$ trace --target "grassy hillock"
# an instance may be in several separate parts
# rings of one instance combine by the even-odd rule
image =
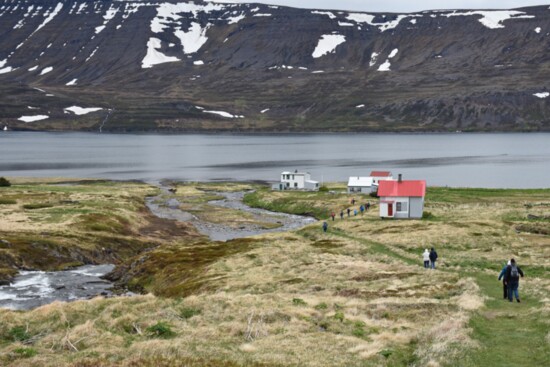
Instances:
[[[378,219],[377,205],[363,215],[328,220],[329,232],[323,233],[319,223],[292,232],[268,234],[225,242],[212,242],[202,238],[169,236],[169,232],[157,233],[158,246],[129,258],[115,271],[128,285],[151,294],[138,296],[52,304],[27,312],[0,311],[0,365],[14,366],[430,366],[544,366],[550,357],[550,237],[542,232],[550,228],[550,190],[493,190],[429,188],[426,203],[429,219],[396,221]],[[334,184],[327,193],[275,192],[261,188],[247,195],[245,202],[274,210],[313,215],[322,220],[349,207],[351,196],[339,192],[343,186]],[[134,226],[144,194],[152,189],[138,184],[117,183],[97,184],[96,193],[117,192],[115,203],[135,197],[134,209],[121,211],[127,204],[109,209],[115,216],[100,232],[89,228],[97,221],[55,222],[58,231],[108,235],[114,238],[138,238],[146,224]],[[205,203],[215,197],[212,191],[249,189],[249,185],[178,185],[176,194],[182,208],[198,216],[210,217],[212,222],[244,220],[232,210],[209,211]],[[22,214],[53,210],[59,204],[55,191],[39,200],[40,186],[26,188],[25,195],[2,194],[0,199],[13,200],[11,217],[14,224]],[[497,279],[501,267],[509,257],[515,257],[527,276],[520,283],[521,304],[501,300],[502,285]],[[421,251],[434,246],[440,255],[438,270],[425,270],[422,266]],[[54,207],[23,209],[25,203],[54,203]],[[366,201],[377,203],[374,198],[356,196],[355,209]],[[53,224],[43,215],[34,222],[39,227]],[[97,208],[87,215],[100,215]],[[8,216],[2,204],[2,216]]]

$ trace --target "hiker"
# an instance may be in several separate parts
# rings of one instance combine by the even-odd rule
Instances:
[[[507,266],[505,277],[508,288],[508,298],[509,302],[513,302],[513,296],[515,296],[517,302],[520,303],[519,292],[518,290],[519,286],[519,278],[525,276],[521,269],[517,265],[514,258],[511,258],[509,267]]]
[[[511,263],[509,260],[507,263],[505,263],[498,278],[498,280],[501,280],[502,278],[503,286],[503,299],[507,299],[508,297],[508,289],[506,279],[505,277],[507,268]]]
[[[325,221],[322,226],[323,230],[326,234],[328,227],[328,226],[327,222]]]
[[[340,213],[340,218],[343,219],[344,217],[344,212],[342,209]]]
[[[335,213],[333,212],[331,212],[331,217],[333,222],[335,219]]]
[[[361,205],[360,208],[361,215],[363,215],[364,211],[365,210],[363,205]]]
[[[371,205],[370,202],[367,202],[366,207],[367,212],[369,210]]]
[[[350,212],[351,212],[350,208],[347,208],[347,216],[350,217]]]
[[[428,269],[430,264],[430,253],[427,248],[425,250],[422,255],[423,255],[424,267],[424,268]]]
[[[438,255],[434,248],[432,247],[430,252],[429,254],[429,258],[431,265],[431,269],[435,269],[436,267],[436,265],[435,264],[438,257]]]
[[[354,216],[357,216],[358,212],[357,209],[354,209]]]
[[[353,197],[351,200],[351,205],[354,205],[355,204],[355,200]]]

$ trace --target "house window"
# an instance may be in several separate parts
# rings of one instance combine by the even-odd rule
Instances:
[[[399,212],[406,212],[408,210],[407,206],[407,202],[397,202],[396,205],[396,211]]]

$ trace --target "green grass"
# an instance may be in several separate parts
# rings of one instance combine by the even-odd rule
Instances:
[[[480,348],[469,351],[462,361],[461,366],[548,366],[550,362],[550,344],[546,338],[549,331],[548,320],[544,320],[537,308],[540,304],[538,300],[530,297],[521,291],[521,280],[520,284],[520,296],[522,303],[510,302],[502,299],[502,283],[497,281],[496,277],[483,274],[478,274],[475,278],[483,293],[490,297],[485,307],[471,318],[470,326],[473,330],[473,337],[480,344]]]

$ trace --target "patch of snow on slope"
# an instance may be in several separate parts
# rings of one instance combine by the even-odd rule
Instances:
[[[100,46],[96,47],[90,55],[86,58],[85,62],[89,61],[92,58],[99,48],[99,47]]]
[[[113,19],[119,10],[118,8],[114,8],[111,4],[111,7],[108,9],[103,17],[104,21],[102,25],[95,28],[95,33],[98,34],[104,29],[111,19]]]
[[[390,71],[391,62],[390,64],[389,60],[386,60],[384,63],[379,66],[378,71]]]
[[[25,19],[30,15],[34,7],[34,5],[32,5],[28,7],[27,11],[24,15],[22,19],[12,28],[17,29],[18,29],[23,27]]]
[[[5,68],[0,69],[0,74],[3,74],[8,73],[14,70],[15,70],[15,69],[9,66],[7,67],[3,67]]]
[[[457,12],[456,11],[446,14],[442,15],[447,17],[460,16],[464,16],[479,15],[483,16],[478,21],[488,28],[493,29],[504,28],[503,21],[510,19],[517,19],[534,18],[536,16],[528,15],[524,12],[518,11],[504,10],[506,11],[479,11]]]
[[[534,31],[537,33],[540,33],[541,31],[541,27],[537,27],[537,29],[536,27]]]
[[[346,40],[345,36],[335,34],[337,35],[322,35],[312,55],[314,58],[318,58],[327,54],[334,52],[337,46],[345,42]]]
[[[203,12],[209,13],[210,11],[226,9],[224,5],[220,4],[206,3],[208,4],[196,4],[192,2],[188,3],[161,3],[157,8],[157,15],[151,22],[151,31],[154,33],[160,33],[171,24],[175,21],[183,17],[177,14],[183,13],[192,13],[194,18],[197,18],[198,13]]]
[[[379,23],[374,21],[375,16],[373,15],[362,13],[350,13],[347,17],[348,20],[354,21],[357,23],[366,23],[370,25],[378,27],[381,32],[392,29],[396,28],[402,20],[406,18],[411,17],[411,15],[397,15],[396,19]],[[416,14],[412,16],[417,16]]]
[[[242,14],[240,15],[227,18],[228,25],[229,24],[235,24],[246,18],[246,15],[244,14]]]
[[[271,17],[272,15],[273,14],[263,13],[259,13],[252,15],[255,17]]]
[[[544,99],[542,98],[547,98],[550,94],[549,92],[542,92],[540,93],[534,93],[533,95],[539,98]]]
[[[369,63],[370,68],[371,67],[375,65],[378,57],[379,55],[379,53],[373,52],[371,55],[371,59]]]
[[[204,29],[199,23],[193,22],[187,32],[180,30],[175,31],[174,35],[180,39],[183,49],[183,53],[188,54],[195,53],[206,43],[208,39],[205,34],[210,26],[208,23]]]
[[[266,108],[268,109],[265,109],[259,112],[262,114],[264,114],[270,110],[270,108]]]
[[[363,104],[359,104],[361,105],[357,105],[356,108],[363,108],[366,106]]]
[[[341,26],[354,26],[354,24],[352,23],[338,21],[338,25]]]
[[[204,110],[201,112],[207,113],[214,114],[227,118],[244,118],[244,116],[240,115],[233,115],[227,112],[221,111],[212,111]]]
[[[50,22],[59,12],[63,7],[63,3],[60,2],[51,13],[46,12],[44,15],[46,18],[38,27],[27,39],[29,38]]]
[[[150,38],[147,44],[148,49],[145,57],[142,61],[142,68],[150,68],[155,65],[170,62],[181,61],[177,57],[173,57],[167,56],[158,51],[157,49],[161,48],[161,43],[160,39],[154,38]]]
[[[35,66],[30,68],[29,67],[28,71],[34,71],[38,69],[38,65]]]
[[[21,117],[17,119],[24,122],[31,122],[38,121],[42,120],[47,119],[50,117],[47,115],[36,115],[34,116],[21,116]]]
[[[390,68],[391,64],[389,60],[397,55],[398,51],[397,47],[395,50],[394,48],[388,56],[388,59],[382,64],[379,66],[378,71],[390,71]]]
[[[329,17],[331,19],[335,19],[336,17],[332,12],[324,11],[313,11],[310,13],[314,14],[325,15]]]
[[[203,65],[204,65],[204,62],[201,60],[196,60],[198,61],[194,61],[193,64],[198,66]]]
[[[4,67],[7,62],[7,59],[3,59],[5,60],[1,60],[0,63],[0,68]]]
[[[78,79],[74,78],[76,79],[74,79],[64,85],[68,86],[72,86],[77,84],[76,83]]]
[[[82,3],[79,7],[76,13],[77,14],[83,14],[83,12],[86,8],[88,4],[86,3]]]
[[[70,106],[72,107],[64,108],[64,112],[65,111],[71,112],[77,115],[84,115],[89,113],[96,112],[104,109],[102,108],[84,108],[77,106]]]
[[[40,75],[44,75],[52,71],[53,69],[53,67],[49,66],[51,67],[47,67],[42,70],[40,74]]]

